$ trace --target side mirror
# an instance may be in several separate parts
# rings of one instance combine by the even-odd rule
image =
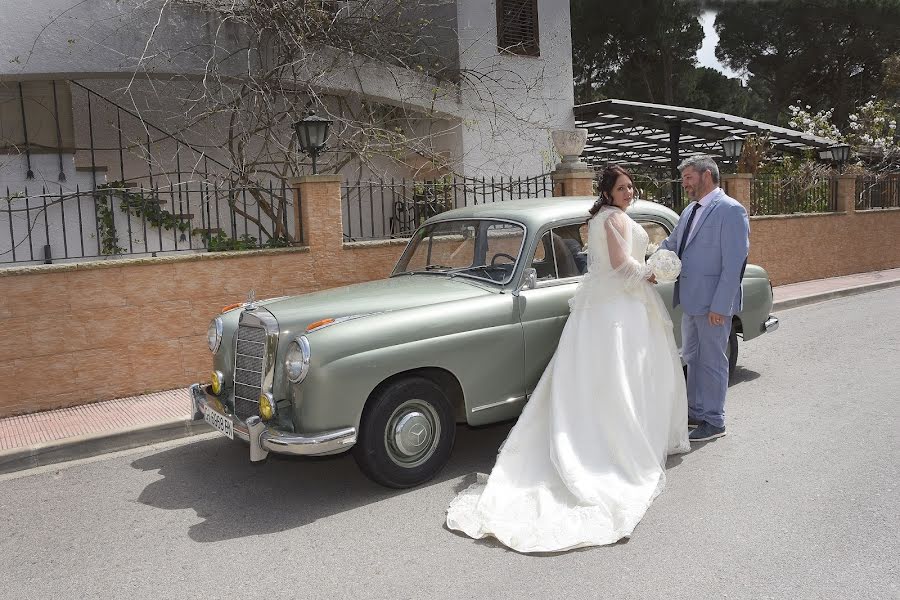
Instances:
[[[537,272],[535,268],[526,268],[523,275],[523,279],[521,284],[518,291],[533,289],[537,286]]]

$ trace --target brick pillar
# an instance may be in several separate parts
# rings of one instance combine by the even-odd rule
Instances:
[[[288,180],[294,192],[295,239],[300,240],[313,251],[341,251],[343,243],[342,208],[341,199],[341,178],[337,175],[308,175]]]
[[[748,173],[740,173],[736,174],[729,174],[721,176],[722,186],[727,194],[742,204],[749,214],[753,214],[751,210],[751,190],[753,175]]]
[[[837,192],[836,211],[850,214],[855,213],[856,195],[856,185],[857,177],[854,175],[840,175],[837,179]]]
[[[594,196],[593,188],[594,172],[592,168],[578,169],[559,168],[550,174],[553,184],[553,197],[568,196]]]

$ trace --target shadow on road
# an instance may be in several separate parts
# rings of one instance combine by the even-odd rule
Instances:
[[[737,366],[734,373],[729,380],[729,387],[737,385],[741,383],[752,381],[760,377],[760,373],[750,370],[740,366]]]
[[[300,458],[271,455],[265,463],[250,464],[246,445],[216,437],[139,458],[131,464],[134,468],[144,471],[158,471],[163,478],[148,485],[140,494],[137,501],[152,507],[168,510],[193,509],[203,522],[190,526],[188,536],[196,542],[210,542],[283,531],[302,526],[319,519],[377,502],[405,492],[385,488],[368,480],[359,470],[349,454],[318,458]],[[479,471],[488,472],[493,465],[500,445],[509,433],[511,422],[482,428],[458,427],[456,443],[450,462],[430,485]]]

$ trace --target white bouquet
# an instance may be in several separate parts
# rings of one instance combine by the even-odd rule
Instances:
[[[655,252],[647,261],[647,265],[650,267],[658,282],[674,282],[678,277],[680,273],[682,265],[680,260],[676,253],[669,250],[662,249]]]

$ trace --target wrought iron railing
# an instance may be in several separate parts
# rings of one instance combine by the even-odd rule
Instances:
[[[344,239],[353,241],[409,237],[420,224],[430,217],[455,208],[527,198],[552,197],[552,182],[548,173],[529,178],[495,177],[481,179],[448,177],[430,181],[398,180],[384,180],[348,183],[342,185],[342,194]]]
[[[751,181],[750,209],[749,213],[756,216],[804,213],[824,213],[836,211],[837,201],[837,179],[828,176],[806,178],[791,176],[764,174],[757,174]]]
[[[880,175],[862,176],[857,177],[856,184],[856,201],[855,205],[857,210],[865,210],[887,208],[900,208],[900,173],[889,173]]]
[[[286,246],[300,241],[294,228],[293,195],[285,185],[261,187],[225,187],[204,182],[164,188],[124,187],[117,182],[88,190],[66,191],[61,187],[56,190],[26,190],[0,197],[0,264],[37,262],[122,256],[155,255],[188,251],[216,251]]]

